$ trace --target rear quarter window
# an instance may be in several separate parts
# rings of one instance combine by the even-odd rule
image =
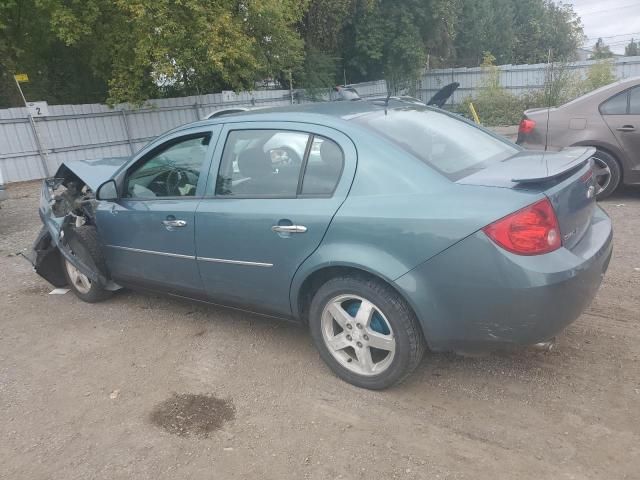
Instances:
[[[600,106],[600,112],[604,115],[623,115],[627,113],[628,96],[628,92],[625,91],[614,96],[604,102]]]
[[[355,123],[359,123],[392,142],[452,180],[456,181],[482,169],[493,163],[502,161],[514,155],[520,150],[517,146],[501,140],[474,126],[443,112],[419,106],[409,106],[385,111],[378,111],[354,118]]]

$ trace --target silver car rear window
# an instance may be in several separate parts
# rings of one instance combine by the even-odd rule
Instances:
[[[502,161],[514,155],[519,151],[518,147],[491,135],[479,128],[449,114],[419,106],[406,106],[355,117],[353,121],[374,131],[432,167],[453,181],[457,180],[485,168],[493,163]]]

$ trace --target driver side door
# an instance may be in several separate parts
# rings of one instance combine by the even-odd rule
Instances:
[[[197,298],[202,296],[202,284],[196,262],[194,238],[194,215],[205,188],[210,161],[220,127],[211,126],[204,129],[192,129],[174,134],[148,149],[121,174],[123,178],[118,182],[121,190],[120,199],[115,202],[101,202],[97,210],[97,226],[104,248],[107,265],[114,280],[120,284],[140,287]]]

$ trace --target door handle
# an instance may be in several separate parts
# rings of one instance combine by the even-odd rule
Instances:
[[[632,125],[625,125],[616,129],[617,131],[626,132],[632,132],[636,130],[634,126]]]
[[[166,220],[162,221],[162,223],[165,227],[170,228],[186,227],[187,223],[185,220],[178,220],[172,219],[174,220]]]
[[[271,228],[273,232],[280,233],[303,233],[307,232],[307,227],[300,225],[275,225]]]

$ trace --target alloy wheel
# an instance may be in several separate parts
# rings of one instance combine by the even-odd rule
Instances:
[[[362,297],[354,295],[340,295],[330,300],[326,305],[322,313],[321,322],[321,329],[324,342],[331,355],[345,368],[357,374],[367,376],[377,375],[387,370],[394,359],[396,348],[396,340],[388,320],[377,306],[370,301]]]
[[[65,259],[65,265],[68,275],[73,287],[79,292],[83,294],[89,293],[91,286],[91,280],[87,276],[82,273],[73,265],[69,261]]]
[[[611,172],[610,168],[605,161],[595,156],[591,158],[593,158],[594,164],[594,169],[593,169],[596,181],[596,194],[598,194],[606,189],[611,181]]]

